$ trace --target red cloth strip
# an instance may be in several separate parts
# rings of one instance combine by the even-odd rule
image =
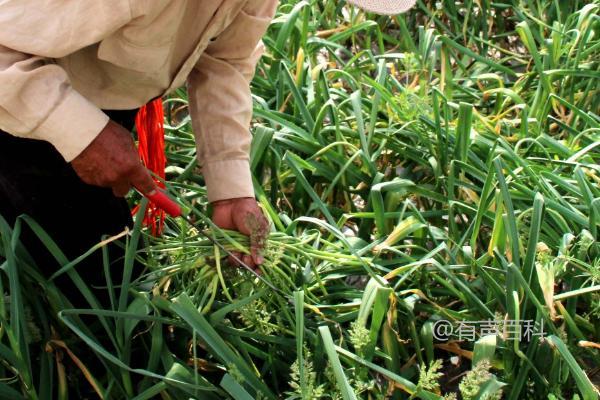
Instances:
[[[151,171],[163,180],[165,179],[166,156],[165,152],[164,129],[164,115],[162,99],[158,98],[140,108],[135,120],[138,137],[138,149],[140,157],[144,165]],[[144,218],[143,225],[151,227],[152,235],[159,236],[164,228],[165,212],[154,205],[150,203]],[[157,185],[161,188],[166,187],[162,181],[155,179]],[[131,211],[134,214],[139,210],[139,205]]]

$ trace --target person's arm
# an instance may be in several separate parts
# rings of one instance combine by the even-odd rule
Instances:
[[[228,28],[212,41],[188,78],[188,88],[192,121],[197,141],[199,162],[207,185],[209,202],[213,202],[226,199],[254,196],[249,166],[249,151],[251,140],[249,128],[252,112],[252,100],[249,85],[254,73],[256,64],[263,52],[263,46],[260,40],[266,30],[275,11],[277,0],[250,0]]]
[[[94,1],[60,0],[42,2],[31,0],[9,0],[0,2],[0,95],[0,129],[14,136],[49,141],[68,162],[72,161],[76,172],[88,183],[111,187],[121,195],[131,174],[142,189],[149,188],[148,181],[142,174],[138,164],[131,159],[135,152],[132,143],[124,143],[124,134],[130,135],[124,129],[109,123],[109,117],[73,88],[65,71],[53,61],[99,41],[130,21],[132,17],[129,1],[117,0]],[[122,153],[117,162],[102,157],[109,149],[118,150]]]
[[[261,253],[268,230],[268,223],[254,199],[254,192],[249,164],[249,153],[251,138],[249,129],[252,113],[252,100],[249,86],[255,71],[256,64],[263,52],[262,38],[275,12],[277,0],[249,0],[230,26],[211,43],[189,76],[188,85],[190,112],[196,137],[199,161],[207,186],[209,200],[213,205],[213,220],[219,227],[237,230],[251,237],[252,256],[244,256],[243,261],[251,266],[262,263]]]

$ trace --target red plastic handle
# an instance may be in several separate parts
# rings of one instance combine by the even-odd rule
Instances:
[[[158,207],[163,210],[168,214],[173,217],[177,217],[182,215],[182,211],[180,206],[162,191],[157,189],[152,192],[144,195],[147,198]]]

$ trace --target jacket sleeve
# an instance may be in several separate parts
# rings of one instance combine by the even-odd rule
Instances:
[[[249,165],[249,153],[251,136],[249,128],[252,114],[252,100],[249,86],[255,71],[256,64],[264,49],[261,40],[275,12],[277,0],[249,0],[226,30],[213,40],[199,60],[188,79],[188,87],[190,112],[195,133],[199,160],[208,190],[208,198],[210,202],[226,199],[245,197],[255,197]]]
[[[86,148],[108,122],[108,118],[102,111],[72,88],[67,73],[52,60],[62,57],[101,40],[131,19],[130,1],[116,0],[94,1],[66,0],[48,0],[43,2],[32,0],[0,0],[0,89],[0,129],[15,136],[49,141],[53,144],[66,160],[70,161]]]

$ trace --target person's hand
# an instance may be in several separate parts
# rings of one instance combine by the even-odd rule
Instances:
[[[123,197],[128,193],[132,186],[136,188],[144,194],[148,194],[155,190],[156,186],[151,176],[141,162],[132,137],[130,133],[120,125],[110,120],[107,125],[85,150],[81,154],[71,161],[71,165],[83,182],[92,185],[111,188],[115,196]]]
[[[242,255],[238,253],[233,253],[239,258],[248,266],[255,269],[264,262],[263,253],[264,252],[269,231],[269,223],[254,198],[237,198],[212,202],[213,210],[212,221],[219,227],[223,229],[235,230],[250,237],[251,249],[251,255]],[[230,262],[237,264],[234,259],[230,256]]]

